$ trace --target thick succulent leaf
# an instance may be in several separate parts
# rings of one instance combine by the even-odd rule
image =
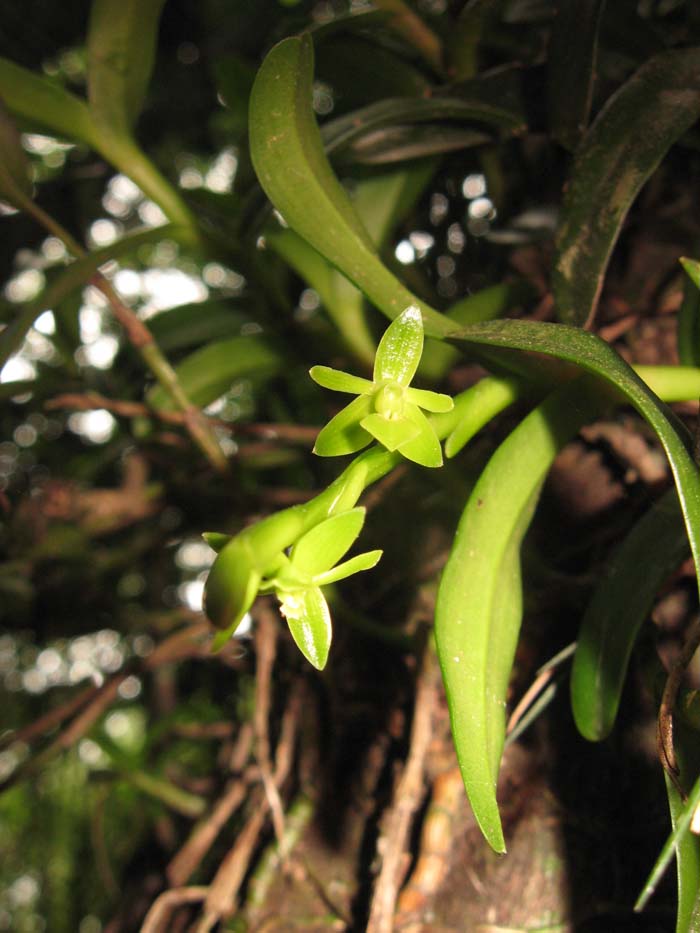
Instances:
[[[419,304],[426,328],[432,335],[442,335],[454,329],[438,312],[416,299],[380,261],[368,234],[358,217],[349,198],[333,173],[325,154],[311,104],[311,91],[313,75],[313,47],[309,35],[285,39],[271,50],[258,73],[252,92],[250,110],[250,144],[252,161],[263,189],[289,225],[363,291],[388,317],[393,318],[411,304]]]
[[[241,378],[268,378],[282,368],[283,363],[280,355],[263,337],[245,336],[210,343],[189,355],[176,368],[178,380],[189,400],[198,407],[205,407],[229,390],[234,382]],[[147,393],[147,403],[154,408],[169,410],[175,407],[175,403],[162,386],[156,385]]]
[[[322,586],[337,582],[360,572],[371,569],[377,564],[383,554],[383,550],[374,550],[369,552],[365,552],[354,557],[340,564],[328,571],[315,576],[314,581],[317,585]]]
[[[577,380],[554,393],[541,406],[533,411],[499,447],[480,477],[466,505],[440,585],[436,610],[436,643],[447,694],[453,736],[463,779],[476,818],[489,844],[498,852],[505,849],[496,796],[498,769],[505,736],[505,698],[521,621],[520,544],[532,515],[542,481],[558,451],[586,421],[601,410],[601,398],[585,380]]]
[[[27,200],[31,200],[33,192],[29,177],[29,163],[21,144],[20,136],[0,97],[0,197],[17,207],[21,210]]]
[[[365,508],[358,507],[332,516],[305,533],[294,546],[291,553],[291,561],[295,570],[311,577],[329,570],[344,556],[359,535],[365,520]]]
[[[573,713],[578,729],[585,738],[593,741],[605,738],[611,730],[617,713],[630,655],[638,633],[663,582],[689,553],[689,546],[675,489],[671,489],[643,516],[608,562],[584,615],[578,638],[571,679],[571,696]]]
[[[178,237],[183,229],[172,225],[166,225],[161,227],[144,230],[126,236],[106,247],[96,250],[69,264],[61,274],[51,282],[37,298],[22,309],[12,321],[0,334],[0,367],[19,349],[24,338],[38,316],[44,311],[52,308],[66,297],[79,289],[86,287],[91,277],[98,268],[110,260],[129,254],[143,245],[158,242],[169,237]]]
[[[369,396],[364,395],[357,398],[335,415],[321,431],[317,437],[313,450],[318,456],[337,456],[352,453],[361,449],[371,442],[372,438],[360,425],[360,421],[370,412],[372,402]]]
[[[141,110],[154,63],[159,19],[165,0],[92,0],[87,40],[88,66],[88,94],[92,116],[101,128],[117,135],[129,135],[137,117]]]
[[[558,317],[562,322],[586,325],[592,318],[597,304],[609,258],[627,213],[638,192],[673,144],[700,116],[700,48],[693,47],[664,52],[650,59],[611,97],[581,142],[566,192],[552,283]],[[630,149],[630,139],[636,142]]]
[[[435,468],[442,466],[443,461],[440,443],[433,427],[421,410],[417,407],[407,403],[405,407],[405,417],[411,421],[418,429],[418,433],[411,439],[401,444],[398,449],[402,456],[425,467]]]
[[[564,3],[558,5],[548,49],[548,96],[551,136],[566,148],[574,151],[587,126],[595,78],[599,28],[605,0],[580,0],[575,5]]]
[[[597,337],[582,330],[561,325],[510,320],[475,325],[464,330],[460,338],[473,348],[479,347],[516,349],[530,351],[573,364],[599,377],[612,388],[617,395],[625,398],[647,420],[658,436],[668,457],[678,493],[697,574],[700,579],[700,476],[691,452],[691,440],[686,429],[631,368],[610,347]],[[535,361],[533,371],[535,375],[542,364],[541,358]]]
[[[0,58],[0,96],[11,113],[36,128],[72,140],[79,140],[94,148],[97,142],[98,133],[87,106],[83,101],[53,81],[38,75],[4,58]]]
[[[214,532],[202,532],[202,537],[208,546],[217,553],[221,551],[225,545],[229,543],[232,539],[232,536],[224,533]]]
[[[305,658],[318,670],[323,670],[326,665],[332,637],[331,619],[327,603],[319,587],[311,587],[294,594],[286,594],[282,603],[282,611],[286,618],[291,635]]]
[[[432,391],[413,388],[409,388],[406,393],[408,400],[412,402],[424,410],[435,413],[443,413],[451,411],[454,406],[454,402],[451,396]]]
[[[390,325],[384,333],[377,348],[374,369],[374,383],[394,381],[405,387],[409,385],[417,369],[422,354],[424,338],[422,316],[419,308],[411,304]]]
[[[318,365],[309,369],[309,374],[314,382],[323,387],[335,391],[360,395],[372,392],[374,386],[371,381],[326,366]]]
[[[405,418],[390,419],[378,413],[374,412],[362,419],[361,426],[367,431],[389,451],[394,451],[401,445],[416,437],[420,429],[416,424]]]
[[[375,246],[380,250],[387,245],[388,240],[400,220],[407,216],[423,192],[436,171],[438,160],[424,159],[407,166],[378,174],[362,180],[356,184],[353,195],[353,204]]]

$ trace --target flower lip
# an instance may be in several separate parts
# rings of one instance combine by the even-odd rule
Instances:
[[[391,419],[396,419],[402,417],[404,410],[405,388],[395,381],[388,381],[378,389],[374,396],[374,408],[377,413]]]

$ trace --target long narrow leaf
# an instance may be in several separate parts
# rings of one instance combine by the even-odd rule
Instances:
[[[553,278],[553,290],[559,318],[563,322],[584,325],[591,320],[596,308],[609,258],[627,213],[638,192],[673,144],[700,116],[700,47],[693,47],[659,54],[644,64],[607,103],[582,141],[572,172],[565,198]]]
[[[141,109],[153,67],[159,19],[165,0],[92,0],[87,42],[88,58],[88,92],[92,116],[101,127],[118,135],[129,134]]]
[[[607,403],[605,396],[585,377],[559,389],[532,412],[500,446],[480,477],[466,505],[440,585],[436,611],[436,642],[450,710],[451,726],[464,783],[477,821],[489,843],[498,852],[506,851],[496,797],[496,783],[505,734],[505,697],[521,621],[520,546],[536,503],[541,484],[558,450]]]
[[[596,741],[608,736],[616,717],[630,655],[639,630],[646,618],[661,584],[688,554],[689,546],[675,489],[670,489],[639,521],[609,561],[584,615],[578,639],[571,677],[571,694],[573,714],[579,731],[589,740]]]
[[[416,299],[379,260],[369,235],[359,219],[348,196],[336,178],[325,155],[311,104],[311,91],[313,75],[313,47],[309,35],[286,39],[271,50],[258,73],[251,96],[250,115],[250,140],[251,156],[260,182],[272,202],[282,214],[288,224],[360,288],[388,316],[393,318],[411,304],[418,304],[423,312],[426,334],[443,335],[455,329],[438,312]]]

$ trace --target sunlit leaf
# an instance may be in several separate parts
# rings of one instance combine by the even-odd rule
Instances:
[[[337,563],[350,548],[360,533],[365,519],[365,510],[359,507],[332,516],[319,524],[302,536],[292,549],[291,560],[294,567],[302,573],[311,576],[327,571]]]
[[[434,429],[426,417],[419,408],[409,404],[406,408],[406,417],[418,428],[418,433],[412,438],[400,444],[399,451],[406,458],[423,466],[433,468],[442,466],[443,461],[441,447]]]
[[[418,367],[423,348],[423,329],[422,316],[419,308],[412,305],[405,309],[390,325],[384,333],[378,346],[375,359],[374,374],[375,383],[391,380],[397,382],[404,387],[409,385]]]
[[[339,412],[324,427],[319,434],[314,445],[314,452],[320,456],[336,456],[356,452],[372,441],[371,435],[361,427],[360,422],[371,410],[372,401],[368,395],[363,395],[355,399]]]
[[[378,413],[374,412],[362,419],[361,426],[367,431],[378,441],[390,451],[394,451],[401,445],[409,441],[419,433],[419,427],[405,418],[392,419]]]
[[[362,394],[372,390],[374,384],[370,381],[326,366],[318,365],[310,368],[309,375],[318,385],[331,390],[345,393]]]
[[[341,580],[351,576],[356,573],[372,569],[378,562],[383,554],[383,550],[372,550],[358,555],[315,577],[315,582],[320,586],[324,586]]]
[[[452,410],[454,403],[452,397],[444,394],[431,391],[418,389],[412,387],[407,390],[406,395],[407,399],[427,411],[435,413],[444,413]]]
[[[318,670],[323,670],[326,665],[332,637],[331,618],[325,598],[318,587],[313,587],[296,593],[285,595],[282,603],[281,610],[286,619],[292,637],[305,658]]]

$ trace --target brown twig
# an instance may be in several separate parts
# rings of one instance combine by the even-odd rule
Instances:
[[[382,836],[383,855],[381,869],[375,885],[371,904],[367,933],[391,933],[394,928],[394,913],[399,891],[409,865],[407,849],[413,818],[423,799],[425,762],[432,735],[433,716],[436,703],[436,659],[430,648],[426,646],[417,685],[409,752],[404,771],[398,785],[394,805],[389,815],[386,832]]]
[[[389,22],[392,28],[417,50],[427,63],[439,74],[443,74],[442,45],[441,40],[413,10],[402,0],[375,0],[375,4],[378,8],[391,14]]]
[[[85,688],[77,694],[31,723],[20,729],[6,733],[0,739],[0,750],[16,742],[30,744],[73,715],[82,707],[92,700],[99,691],[99,687],[94,685]]]
[[[676,757],[673,740],[673,713],[684,674],[700,644],[700,616],[694,620],[689,629],[680,654],[669,673],[663,693],[659,710],[657,728],[657,750],[662,765],[681,795],[682,799],[686,799],[686,791],[679,783],[680,769]]]
[[[154,902],[148,912],[141,928],[141,933],[168,933],[171,915],[179,906],[203,901],[209,889],[205,886],[193,886],[183,888],[171,889],[161,894]]]
[[[197,933],[208,933],[221,918],[229,916],[233,913],[238,894],[260,834],[266,822],[269,809],[269,799],[264,793],[258,792],[252,796],[250,803],[251,815],[239,834],[235,844],[223,860],[210,886],[205,902],[203,916],[197,928]],[[283,784],[290,770],[294,757],[294,749],[301,705],[301,682],[297,681],[284,712],[275,758],[274,782],[277,789]]]
[[[215,804],[208,815],[196,826],[185,843],[171,860],[166,869],[166,876],[170,885],[174,888],[178,888],[187,882],[210,849],[221,830],[245,800],[249,789],[249,780],[245,777],[236,777],[229,784],[223,794]],[[248,758],[252,744],[253,735],[252,728],[247,728],[245,723],[240,732],[234,753],[234,757],[243,762]]]
[[[116,415],[127,418],[154,418],[166,424],[181,426],[185,425],[186,418],[183,412],[154,408],[140,402],[113,399],[96,392],[85,393],[63,393],[43,403],[46,410],[88,410],[105,409]],[[314,443],[319,431],[316,427],[287,424],[269,423],[240,424],[203,414],[202,416],[210,425],[228,430],[235,434],[251,435],[269,441],[279,441],[308,446]]]
[[[263,785],[270,809],[277,842],[281,844],[284,834],[284,817],[281,799],[273,777],[270,753],[269,720],[271,705],[271,689],[272,673],[276,654],[278,627],[277,620],[268,602],[264,600],[258,608],[255,630],[256,656],[256,683],[254,721],[255,739],[255,752]]]

